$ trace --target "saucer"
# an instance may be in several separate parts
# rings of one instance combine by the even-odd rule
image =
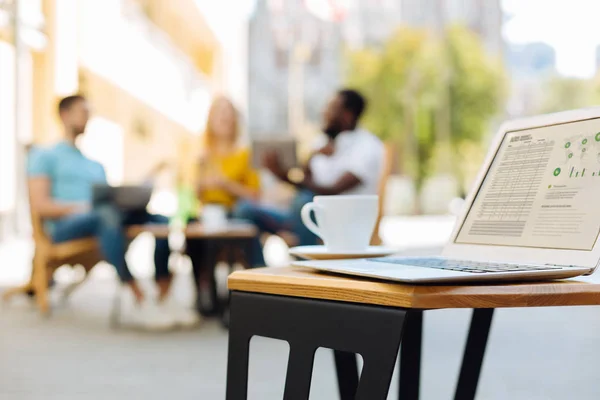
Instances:
[[[391,255],[399,252],[399,250],[381,246],[370,246],[365,250],[353,252],[335,251],[330,251],[323,245],[316,245],[312,246],[299,246],[290,248],[289,253],[294,256],[305,259],[320,260],[351,259],[363,258],[380,257]]]

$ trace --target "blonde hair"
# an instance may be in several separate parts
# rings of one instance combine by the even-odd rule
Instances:
[[[206,149],[211,148],[215,142],[215,135],[212,129],[213,124],[216,117],[216,114],[219,103],[226,102],[231,108],[233,112],[233,132],[231,132],[231,144],[234,145],[238,142],[240,134],[239,129],[239,118],[237,110],[235,106],[231,100],[221,94],[214,99],[209,109],[205,131],[203,137],[203,144]]]

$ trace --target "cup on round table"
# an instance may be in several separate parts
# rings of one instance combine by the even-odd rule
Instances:
[[[310,231],[322,239],[328,251],[345,252],[358,252],[366,250],[369,246],[370,242],[377,220],[379,209],[378,195],[337,195],[335,196],[315,196],[312,202],[305,205],[301,211],[302,221]],[[314,213],[316,224],[311,217],[311,213]]]
[[[214,204],[207,204],[203,205],[201,213],[201,221],[205,229],[210,230],[215,230],[224,229],[227,224],[227,213],[226,208],[220,205]]]

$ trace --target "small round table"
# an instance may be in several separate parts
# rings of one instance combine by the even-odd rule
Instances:
[[[217,256],[217,249],[224,249],[227,256],[227,261],[232,267],[235,250],[240,248],[245,256],[240,261],[248,267],[252,254],[253,249],[252,244],[254,239],[258,234],[257,228],[252,224],[241,221],[231,220],[219,227],[208,227],[200,222],[194,222],[187,225],[183,230],[187,243],[192,246],[194,241],[209,241],[216,250],[209,253],[213,256],[207,261],[210,277],[210,295],[212,303],[215,307],[218,314],[223,315],[227,314],[228,298],[225,302],[220,300],[217,294],[217,287],[215,277],[215,267],[219,260]],[[149,232],[157,238],[168,238],[172,231],[171,226],[164,224],[148,224],[128,227],[128,236],[134,237],[144,232]],[[194,273],[197,299],[195,303],[199,306],[200,283],[198,266],[194,264]],[[197,249],[192,247],[187,249],[186,254],[192,254],[196,251],[203,251],[202,247]]]

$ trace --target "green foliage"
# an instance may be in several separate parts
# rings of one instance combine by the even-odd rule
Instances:
[[[465,28],[454,26],[447,29],[442,39],[425,29],[403,27],[396,31],[386,42],[382,48],[373,48],[350,52],[347,57],[348,61],[347,84],[362,91],[369,100],[369,106],[363,124],[383,139],[397,143],[400,154],[400,171],[408,173],[414,178],[418,188],[435,169],[445,171],[451,167],[462,183],[462,162],[453,159],[452,166],[431,162],[440,152],[435,149],[441,147],[458,155],[457,149],[464,146],[465,142],[478,143],[487,132],[489,122],[504,104],[505,88],[505,78],[500,62],[487,54],[478,37]]]
[[[467,147],[472,148],[481,144],[482,140],[489,131],[489,125],[492,120],[504,106],[507,95],[507,79],[501,62],[487,53],[478,37],[466,28],[459,26],[452,26],[446,33],[446,48],[450,69],[449,101],[450,119],[450,135],[452,152],[454,160],[452,164],[453,171],[459,183],[459,189],[464,196],[466,191],[465,187],[472,176],[468,171],[473,169],[469,163],[470,159],[461,159],[462,150]]]
[[[348,84],[361,90],[369,100],[369,106],[363,122],[370,129],[383,139],[396,142],[404,156],[402,165],[403,169],[410,169],[418,157],[414,150],[414,142],[419,140],[428,141],[430,134],[428,125],[424,120],[425,109],[432,109],[436,99],[438,77],[433,42],[427,31],[401,27],[385,44],[382,49],[365,49],[350,53],[348,57],[349,63]],[[416,128],[415,136],[407,133]]]
[[[450,68],[450,91],[451,133],[452,141],[458,144],[465,140],[479,142],[487,132],[489,122],[500,110],[504,104],[506,93],[506,78],[500,61],[488,55],[477,36],[464,27],[458,26],[453,26],[447,32],[446,46]]]
[[[553,76],[544,83],[542,90],[544,94],[542,103],[538,112],[541,113],[551,113],[591,106],[594,102],[600,98],[597,84],[593,80],[567,77]]]

